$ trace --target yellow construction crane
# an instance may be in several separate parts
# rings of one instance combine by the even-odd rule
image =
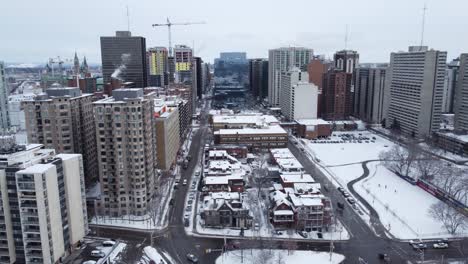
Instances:
[[[203,21],[197,22],[190,22],[178,23],[174,23],[170,22],[169,18],[167,18],[167,23],[159,24],[154,24],[152,25],[153,27],[166,26],[168,27],[168,32],[169,50],[169,56],[173,56],[172,51],[172,45],[171,32],[171,28],[172,26],[187,25],[201,24],[205,24],[207,23]]]

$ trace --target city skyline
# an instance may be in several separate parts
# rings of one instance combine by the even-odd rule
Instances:
[[[91,64],[100,62],[99,37],[110,35],[117,30],[127,30],[126,6],[128,5],[130,16],[130,29],[134,36],[142,36],[146,38],[148,47],[167,46],[167,28],[152,28],[151,23],[163,23],[168,16],[174,22],[207,21],[204,25],[173,27],[173,43],[194,46],[195,54],[210,62],[222,51],[246,51],[249,58],[262,57],[266,58],[270,49],[286,46],[303,46],[313,48],[316,53],[331,57],[334,52],[345,48],[345,33],[347,24],[349,31],[346,48],[360,51],[362,62],[388,62],[390,58],[389,54],[420,43],[423,6],[427,4],[424,44],[432,48],[448,52],[448,58],[456,58],[468,43],[468,38],[462,31],[468,24],[463,15],[468,3],[458,0],[450,6],[442,2],[420,0],[411,2],[397,1],[376,4],[372,1],[365,0],[353,2],[353,6],[342,8],[344,1],[339,1],[316,4],[298,0],[294,5],[277,7],[273,4],[265,1],[250,2],[242,1],[231,4],[206,1],[209,8],[201,8],[201,4],[187,1],[172,3],[141,1],[137,4],[126,1],[113,2],[105,1],[99,2],[83,1],[78,7],[64,2],[49,0],[40,3],[28,3],[30,8],[23,10],[24,4],[20,2],[9,2],[3,5],[4,18],[0,24],[4,35],[10,36],[3,41],[0,51],[3,55],[2,60],[12,63],[44,63],[51,57],[71,58],[76,50],[80,56],[86,56]],[[40,40],[32,48],[31,39]],[[78,15],[76,19],[70,18],[70,12]],[[104,14],[106,23],[95,23],[101,20]],[[265,15],[259,14],[258,10],[264,10]],[[86,18],[81,17],[85,12]]]

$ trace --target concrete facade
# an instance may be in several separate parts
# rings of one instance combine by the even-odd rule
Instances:
[[[280,103],[282,113],[288,120],[305,119],[313,119],[317,118],[317,111],[318,89],[316,85],[308,82],[309,78],[308,73],[295,68],[287,73],[283,73],[281,80],[282,81]]]
[[[8,110],[8,97],[9,93],[5,77],[5,73],[4,66],[3,62],[0,62],[0,130],[5,130],[10,128],[10,122]]]
[[[46,90],[48,96],[38,96],[31,100],[23,101],[22,105],[25,110],[26,127],[28,134],[28,142],[42,144],[49,148],[55,149],[59,153],[79,153],[83,155],[86,179],[91,180],[98,177],[97,160],[96,138],[92,104],[93,100],[92,94],[82,94],[78,88],[74,87],[68,87],[66,88],[50,88]]]
[[[180,146],[179,128],[179,112],[177,108],[170,108],[159,117],[156,120],[157,151],[158,165],[162,170],[169,170],[176,161],[178,151]]]
[[[429,136],[434,132],[438,130],[441,122],[444,80],[447,52],[434,50],[430,50],[426,47],[410,47],[408,52],[399,52],[391,54],[390,65],[387,72],[386,84],[387,90],[385,97],[389,98],[388,107],[385,107],[386,117],[386,126],[394,128],[401,131],[405,135],[418,138],[423,138]]]
[[[271,106],[280,106],[281,82],[281,77],[283,72],[289,71],[292,67],[296,67],[305,70],[308,64],[313,56],[313,50],[311,49],[300,47],[287,47],[269,50],[268,65],[269,69],[268,74],[269,81],[268,82],[268,101]]]
[[[355,92],[354,95],[354,116],[364,121],[374,124],[380,124],[384,119],[384,100],[386,100],[385,96],[385,88],[386,68],[378,67],[366,68],[368,67],[360,67],[355,70],[354,83]]]
[[[98,213],[103,215],[120,216],[129,214],[142,215],[146,213],[155,194],[155,182],[157,178],[156,133],[154,110],[154,92],[143,96],[143,89],[139,88],[132,89],[119,89],[112,91],[114,96],[94,102],[94,109],[98,156],[99,178],[101,185],[101,200],[98,204]]]
[[[464,133],[468,133],[468,53],[460,55],[460,66],[458,80],[455,95],[455,102],[454,106],[455,118],[455,129],[459,131],[463,131]]]

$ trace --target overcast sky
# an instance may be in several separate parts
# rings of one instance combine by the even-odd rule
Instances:
[[[151,0],[78,0],[74,1],[56,0],[3,0],[0,4],[0,60],[11,62],[46,62],[49,57],[72,58],[76,49],[80,57],[86,56],[90,62],[101,63],[99,36],[114,35],[116,30],[127,30],[126,5],[130,11],[130,27],[132,34],[146,37],[147,47],[167,45],[167,28],[152,28],[151,24],[165,22],[167,16],[174,22],[207,21],[206,25],[181,26],[173,28],[173,44],[195,45],[195,53],[206,61],[212,61],[221,51],[246,51],[249,58],[267,57],[268,49],[284,46],[296,45],[313,48],[315,53],[330,56],[337,50],[344,48],[346,24],[350,25],[348,47],[360,52],[361,62],[387,62],[391,51],[406,50],[408,45],[417,45],[420,41],[423,6],[427,2],[426,25],[424,43],[432,48],[447,51],[449,60],[468,50],[468,37],[467,0],[280,0]]]

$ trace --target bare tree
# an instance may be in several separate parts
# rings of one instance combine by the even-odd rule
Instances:
[[[265,165],[266,165],[268,159],[268,155],[262,153],[257,161],[259,166],[253,170],[252,184],[257,190],[257,198],[259,198],[264,187],[265,188],[266,187],[269,181],[268,177],[268,171]]]
[[[457,233],[457,231],[463,228],[468,226],[468,222],[467,217],[460,213],[455,209],[443,202],[439,201],[439,202],[431,206],[429,210],[429,215],[435,219],[441,222],[448,232],[453,235]]]
[[[285,264],[285,260],[283,254],[280,252],[277,253],[276,262],[275,260],[276,264]]]
[[[468,170],[461,169],[455,166],[446,166],[438,175],[438,176],[434,178],[433,183],[437,186],[442,189],[451,197],[461,202],[466,203],[468,196]]]
[[[256,262],[259,264],[267,264],[271,263],[271,260],[273,256],[269,251],[265,249],[261,249],[258,253],[256,257]]]
[[[431,180],[443,170],[445,164],[440,159],[436,159],[431,156],[427,154],[425,154],[420,156],[416,163],[417,170],[418,174],[417,173],[418,178],[421,178],[427,180]]]
[[[284,246],[287,250],[288,251],[288,255],[290,255],[294,254],[294,252],[298,247],[297,243],[294,241],[292,240],[288,240],[284,242]]]
[[[409,176],[410,172],[414,165],[414,164],[420,155],[420,150],[415,142],[409,142],[406,148],[398,145],[394,145],[390,150],[381,152],[379,155],[380,159],[388,169],[400,175],[405,176]]]

